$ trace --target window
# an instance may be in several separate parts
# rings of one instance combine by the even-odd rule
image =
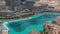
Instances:
[[[53,7],[49,6],[51,7],[47,7],[50,8],[55,8]]]
[[[50,34],[53,34],[53,28],[50,29]]]
[[[58,34],[60,34],[60,31],[58,31]]]
[[[50,26],[46,26],[48,27],[49,30],[50,28]]]

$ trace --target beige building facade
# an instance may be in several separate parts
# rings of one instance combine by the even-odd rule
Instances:
[[[28,33],[31,34],[40,34],[42,33],[36,30],[32,30]]]
[[[60,16],[59,16],[54,19],[55,24],[60,26]]]
[[[51,24],[47,22],[44,24],[45,31],[49,34],[60,34],[60,26],[59,26],[55,24]]]

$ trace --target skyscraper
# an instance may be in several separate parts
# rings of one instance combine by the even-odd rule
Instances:
[[[44,25],[45,32],[48,34],[60,34],[60,26],[55,24],[53,24],[46,22]]]
[[[10,6],[8,7],[11,8],[13,11],[14,9],[15,8],[16,8],[20,6],[21,0],[6,0],[6,6]]]
[[[9,8],[11,8],[11,10],[15,10],[15,11],[18,11],[23,8],[24,9],[24,5],[27,8],[26,6],[28,6],[29,4],[30,3],[32,5],[33,3],[30,2],[33,2],[33,1],[31,1],[29,2],[29,0],[6,0],[6,6],[9,6]],[[26,1],[26,4],[23,3]],[[32,6],[30,6],[31,8]],[[23,7],[22,6],[23,6]],[[22,7],[22,8],[21,8]]]
[[[0,0],[0,10],[4,10],[5,8],[5,0]]]

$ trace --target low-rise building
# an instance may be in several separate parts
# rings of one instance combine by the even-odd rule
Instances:
[[[8,30],[2,30],[2,34],[8,34]]]
[[[0,34],[8,34],[9,30],[5,27],[5,24],[4,26],[2,22],[2,25],[0,21]]]

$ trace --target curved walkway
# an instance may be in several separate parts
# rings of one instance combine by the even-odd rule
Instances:
[[[9,34],[13,34],[13,32],[15,32],[14,34],[20,33],[20,34],[24,34],[24,33],[27,34],[31,29],[35,28],[36,30],[43,30],[43,24],[45,21],[48,21],[48,22],[52,23],[53,18],[54,19],[54,17],[60,16],[60,14],[59,13],[43,13],[44,14],[34,15],[34,16],[28,18],[18,19],[17,20],[10,20],[10,21],[7,21],[8,23],[4,23],[4,25],[9,30],[10,29],[10,31]],[[22,30],[25,30],[21,32],[15,32],[12,27],[9,28],[9,27],[6,26],[6,25],[11,23],[12,24],[12,23],[24,23],[21,25]],[[36,23],[36,22],[39,23],[38,25],[30,25],[34,23]],[[23,32],[25,32],[23,33]],[[12,32],[13,31],[13,32]]]

